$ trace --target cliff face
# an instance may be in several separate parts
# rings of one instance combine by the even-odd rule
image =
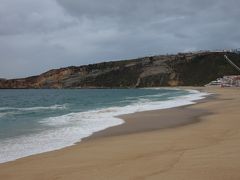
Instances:
[[[174,86],[182,85],[185,86],[199,86],[204,85],[215,79],[224,75],[231,75],[239,73],[224,59],[224,54],[227,54],[229,58],[233,60],[240,67],[240,55],[235,53],[217,52],[201,52],[199,53],[186,53],[174,55],[158,56],[147,57],[130,60],[117,61],[113,62],[104,62],[102,63],[76,67],[75,66],[64,68],[51,70],[38,76],[28,77],[28,78],[5,80],[0,78],[0,88],[117,88],[140,87]]]

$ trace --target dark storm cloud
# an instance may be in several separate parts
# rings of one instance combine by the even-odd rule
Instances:
[[[10,78],[37,74],[51,68],[56,68],[64,66],[85,64],[108,60],[120,59],[136,57],[155,54],[174,53],[181,51],[185,51],[205,49],[211,49],[234,48],[240,47],[240,26],[239,22],[240,14],[240,1],[236,0],[181,0],[110,0],[40,0],[1,0],[0,7],[0,77],[5,77]]]

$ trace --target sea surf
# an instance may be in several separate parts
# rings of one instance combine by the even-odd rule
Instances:
[[[205,98],[209,94],[193,90],[184,90],[169,88],[146,88],[144,89],[83,89],[61,90],[0,90],[0,163],[11,161],[19,158],[63,148],[74,144],[91,135],[95,132],[124,123],[122,119],[116,117],[120,115],[143,111],[171,108],[186,105],[193,104],[198,100]]]

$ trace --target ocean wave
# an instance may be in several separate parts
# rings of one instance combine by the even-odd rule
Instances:
[[[49,118],[41,122],[51,126],[57,127],[59,128],[54,128],[50,130],[46,130],[40,133],[26,136],[22,136],[17,138],[7,139],[0,142],[0,163],[15,160],[19,158],[41,153],[54,150],[60,149],[65,147],[70,146],[82,140],[81,139],[89,136],[95,132],[105,129],[109,127],[118,125],[123,123],[124,121],[120,119],[113,117],[106,118],[102,119],[97,117],[92,116],[88,113],[82,113],[80,117],[78,113],[72,113],[62,116]]]
[[[138,101],[123,107],[112,107],[93,110],[82,112],[71,113],[59,116],[46,118],[39,122],[42,124],[49,127],[50,129],[37,134],[34,134],[26,136],[22,136],[17,138],[4,140],[0,142],[0,162],[4,162],[14,160],[18,158],[40,153],[60,149],[72,145],[80,141],[84,138],[89,136],[95,132],[114,126],[124,123],[123,120],[118,118],[119,115],[128,114],[136,112],[169,108],[192,104],[196,103],[196,101],[204,98],[208,94],[203,92],[188,90],[189,94],[175,97],[174,98],[162,101],[147,101],[140,99]],[[34,107],[35,109],[40,107]]]
[[[158,94],[148,95],[138,96],[137,98],[144,98],[142,99],[151,98],[158,98],[169,95],[171,93],[169,92],[165,92],[167,93],[162,93]],[[136,100],[136,98],[137,97],[126,97],[125,100]]]
[[[187,90],[190,94],[174,97],[170,99],[159,101],[152,101],[148,99],[140,98],[136,101],[128,105],[121,107],[112,107],[94,110],[87,111],[83,112],[71,113],[65,115],[54,117],[50,117],[42,120],[40,123],[50,126],[61,126],[72,125],[75,123],[81,122],[85,120],[89,122],[96,119],[104,121],[106,119],[113,118],[117,116],[125,114],[129,114],[142,111],[147,111],[151,110],[164,109],[176,107],[185,105],[194,104],[196,100],[198,100],[202,99],[209,94],[193,90]]]
[[[68,104],[66,104],[60,105],[56,104],[51,106],[47,106],[43,107],[45,106],[29,107],[22,108],[12,107],[0,107],[0,111],[14,111],[12,110],[21,111],[31,111],[46,110],[53,110],[62,109],[66,109]]]

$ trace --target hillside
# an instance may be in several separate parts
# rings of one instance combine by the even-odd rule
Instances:
[[[126,60],[110,62],[106,62],[81,66],[74,66],[51,70],[40,75],[19,79],[9,79],[11,80],[0,79],[0,88],[4,89],[5,88],[123,88],[146,87],[171,86],[202,86],[215,79],[224,75],[233,75],[238,73],[232,66],[228,64],[224,58],[224,54],[227,54],[229,58],[233,60],[240,67],[240,55],[236,53],[226,52],[199,52],[197,53],[181,53],[174,55],[167,55],[155,56]]]

